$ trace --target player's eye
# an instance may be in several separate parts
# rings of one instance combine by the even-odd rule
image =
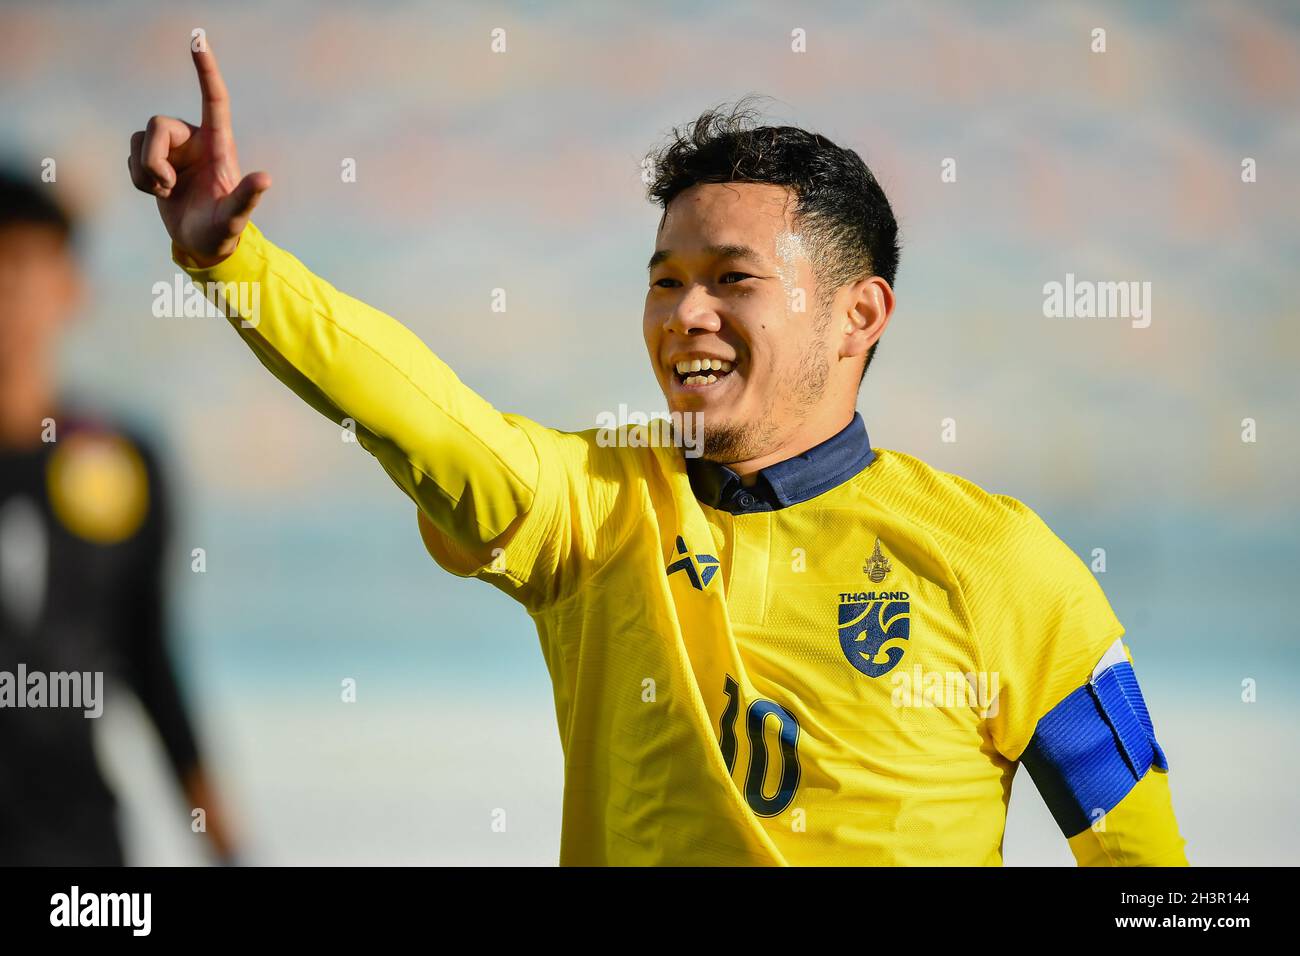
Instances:
[[[720,277],[720,281],[724,284],[734,284],[749,278],[755,278],[754,276],[741,272],[733,271],[724,274]],[[675,288],[681,285],[681,281],[671,278],[665,277],[652,282],[652,288]]]

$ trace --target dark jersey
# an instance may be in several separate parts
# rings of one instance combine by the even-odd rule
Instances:
[[[11,692],[17,675],[103,672],[101,695],[111,709],[114,694],[123,686],[134,690],[157,727],[177,776],[183,778],[198,762],[194,736],[182,704],[166,644],[163,561],[168,519],[164,488],[154,456],[143,442],[93,419],[58,421],[57,440],[24,450],[0,448],[0,678],[7,672]],[[11,698],[0,709],[0,864],[81,865],[123,863],[115,818],[116,801],[101,775],[93,747],[94,720],[78,707],[17,707]]]

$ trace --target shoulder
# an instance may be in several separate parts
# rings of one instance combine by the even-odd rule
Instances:
[[[993,493],[960,476],[940,471],[912,456],[894,451],[877,449],[879,460],[868,469],[883,468],[867,487],[873,496],[933,543],[961,589],[977,627],[1011,619],[1022,622],[1064,614],[1069,607],[1101,608],[1105,602],[1094,576],[1081,559],[1028,504],[1010,495]]]
[[[876,460],[862,474],[864,487],[873,499],[929,533],[947,549],[963,550],[973,548],[983,552],[1002,543],[1009,545],[1050,532],[1030,507],[1011,496],[991,492],[962,476],[942,471],[911,455],[890,449],[875,448]]]
[[[677,462],[680,471],[680,454],[668,423],[658,418],[645,422],[613,422],[578,431],[565,431],[543,425],[522,416],[506,414],[507,420],[524,430],[544,460],[549,458],[551,464],[589,480],[623,482],[665,468],[664,461]]]
[[[566,520],[574,534],[591,539],[585,542],[593,554],[602,552],[604,546],[620,539],[627,523],[633,522],[653,506],[653,493],[671,459],[682,457],[670,444],[656,444],[657,426],[625,425],[609,428],[599,427],[576,431],[562,431],[520,416],[506,415],[507,420],[524,431],[538,453],[537,499],[555,504],[555,520]]]

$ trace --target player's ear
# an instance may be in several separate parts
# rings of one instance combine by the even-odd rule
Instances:
[[[891,317],[894,306],[894,296],[889,284],[879,277],[872,276],[849,285],[836,296],[835,313],[840,322],[840,330],[844,336],[841,345],[841,355],[847,357],[864,356],[882,335]]]

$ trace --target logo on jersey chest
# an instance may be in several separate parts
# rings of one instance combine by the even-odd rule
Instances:
[[[678,572],[684,572],[694,588],[698,590],[705,590],[714,577],[719,567],[719,558],[709,554],[693,554],[689,552],[682,536],[678,535],[676,539],[676,553],[680,556],[666,567],[666,572],[669,577]]]
[[[910,595],[906,591],[872,592],[843,592],[839,594],[838,631],[842,651],[853,668],[870,677],[880,677],[894,669],[905,656],[910,640]]]
[[[863,567],[863,571],[873,583],[878,584],[882,582],[891,570],[891,564],[882,552],[879,538],[877,538],[873,552],[867,560]]]

